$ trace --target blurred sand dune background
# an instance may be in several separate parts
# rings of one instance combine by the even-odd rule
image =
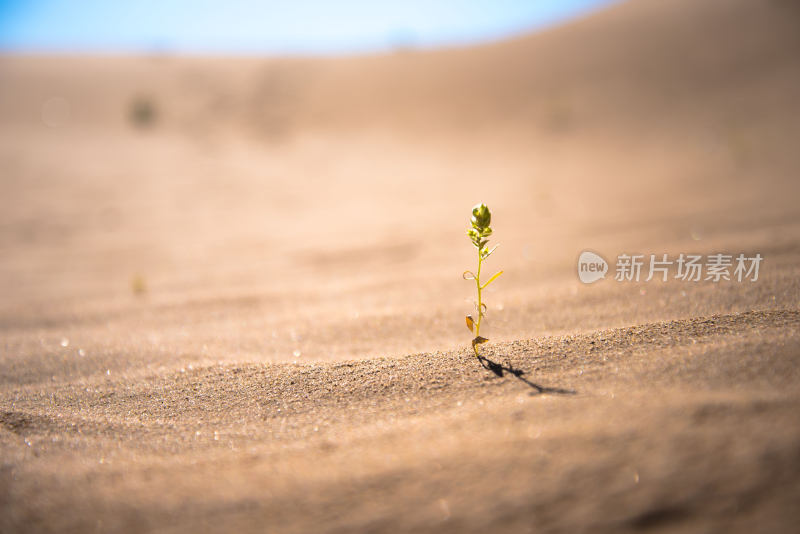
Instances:
[[[215,383],[216,365],[245,366],[246,385],[269,383],[268,379],[304,372],[304,364],[446,351],[456,365],[483,372],[467,355],[463,315],[470,312],[472,287],[460,278],[475,262],[465,232],[471,207],[480,200],[492,207],[496,241],[502,243],[488,265],[507,273],[488,290],[488,336],[499,344],[568,335],[587,343],[595,331],[650,325],[645,332],[659,331],[662,320],[679,338],[707,317],[728,316],[733,339],[709,341],[710,351],[745,338],[769,344],[762,349],[734,348],[714,369],[729,369],[734,355],[774,357],[785,378],[797,376],[797,309],[800,304],[800,6],[789,0],[624,1],[550,29],[488,45],[427,51],[404,49],[354,57],[0,56],[0,392],[9,468],[29,476],[15,486],[8,479],[5,500],[12,527],[34,518],[38,529],[95,528],[81,518],[118,513],[127,491],[134,499],[128,508],[151,510],[150,522],[116,516],[120,528],[165,529],[175,511],[211,506],[193,493],[189,465],[212,453],[198,445],[177,445],[168,454],[154,440],[162,438],[142,412],[134,417],[159,437],[119,431],[119,426],[97,431],[97,439],[78,447],[80,459],[100,451],[107,457],[120,441],[150,450],[141,457],[120,452],[120,470],[141,470],[173,461],[176,502],[155,503],[111,478],[85,488],[87,501],[71,516],[67,496],[55,497],[59,484],[70,484],[94,469],[77,461],[61,471],[62,457],[44,455],[33,463],[16,447],[21,421],[48,438],[53,426],[29,422],[58,414],[83,422],[112,421],[127,426],[137,410],[150,410],[132,399],[100,415],[87,409],[95,401],[76,393],[62,404],[47,394],[103,387],[118,395],[143,387],[142,395],[175,395],[171,419],[211,435],[210,419],[239,430],[230,430],[273,461],[288,462],[270,491],[288,498],[308,491],[301,456],[281,456],[264,432],[235,426],[252,416],[247,403],[259,405],[257,421],[275,425],[246,387],[236,392],[230,418],[182,409],[182,378],[187,368],[202,369],[201,378]],[[445,448],[452,454],[445,460],[422,455],[405,459],[396,485],[381,486],[386,467],[377,459],[359,471],[400,504],[392,510],[364,505],[373,495],[367,485],[342,498],[333,480],[346,485],[345,471],[314,472],[321,493],[313,495],[324,511],[299,520],[290,513],[275,524],[287,531],[309,528],[308,517],[328,518],[333,529],[372,525],[374,531],[420,530],[445,524],[404,520],[412,495],[429,495],[403,480],[418,480],[440,459],[454,476],[458,460],[467,463],[464,480],[507,478],[512,465],[465,461],[471,439],[514,456],[518,442],[502,441],[504,401],[520,384],[507,375],[492,393],[459,382],[439,398],[424,392],[451,369],[440,362],[395,393],[418,400],[421,410],[460,398],[494,394],[494,422],[482,422],[477,405]],[[586,248],[599,252],[611,262],[621,253],[761,253],[765,259],[758,282],[632,284],[610,280],[584,287],[575,277],[577,255]],[[798,425],[784,423],[797,405],[797,381],[779,382],[761,359],[713,387],[698,377],[698,390],[720,386],[726,400],[744,381],[757,377],[781,399],[775,410],[756,416],[767,432],[779,420],[786,440],[749,449],[755,457],[774,445],[782,454],[798,444]],[[332,402],[325,407],[352,452],[340,459],[343,470],[372,446],[394,455],[393,440],[374,436]],[[610,386],[600,379],[583,383],[581,355],[544,375],[589,397]],[[454,426],[453,414],[441,412],[389,431],[439,442],[435,429]],[[659,399],[643,399],[647,384],[625,377],[616,387],[630,393],[629,419],[639,421],[638,404],[662,410]],[[548,525],[574,532],[592,524],[592,509],[568,510]],[[641,436],[670,421],[693,397],[665,394],[666,420],[641,420]],[[529,496],[496,488],[515,532]],[[597,429],[566,411],[563,431],[578,432],[591,454]],[[655,383],[673,384],[683,366],[648,368],[654,362],[636,351],[637,364],[653,372]],[[770,500],[757,513],[772,514],[777,531],[793,516],[780,500]],[[310,415],[297,416],[295,446],[309,439]],[[225,508],[240,526],[258,529],[244,508]],[[696,358],[682,343],[661,350],[671,358]],[[555,481],[572,465],[563,459],[541,475]],[[231,476],[247,476],[245,461],[228,458]],[[331,388],[342,378],[340,367],[324,363]],[[364,410],[397,402],[377,394]],[[772,465],[796,474],[797,457]],[[395,371],[366,360],[389,382]],[[350,523],[340,512],[361,497]],[[209,464],[197,474],[205,482],[216,476]],[[263,363],[298,362],[300,367],[260,367]],[[286,395],[302,395],[320,385],[289,389]],[[708,439],[729,439],[729,425]],[[454,524],[454,532],[471,530],[469,521]],[[790,315],[738,315],[753,310]],[[526,366],[525,351],[510,351]],[[615,425],[617,439],[630,429]]]
[[[529,299],[576,290],[573,261],[584,247],[612,255],[624,252],[752,251],[759,246],[794,247],[797,235],[798,122],[794,113],[799,94],[797,6],[790,2],[708,1],[702,2],[628,2],[547,31],[490,46],[348,58],[3,57],[0,64],[0,114],[2,121],[3,322],[23,326],[112,323],[122,314],[125,334],[147,336],[154,321],[172,362],[175,350],[197,354],[204,345],[213,357],[292,359],[294,349],[316,359],[451,348],[461,342],[465,287],[458,274],[473,263],[462,233],[469,207],[482,199],[494,209],[500,247],[495,261],[509,272],[495,299],[514,307],[552,308],[552,301]],[[499,335],[520,337],[584,326],[575,322],[512,321],[519,310],[498,317]],[[163,319],[208,321],[206,303],[219,303],[238,326],[215,322],[184,341]],[[373,344],[348,330],[385,317],[394,325]],[[130,286],[136,276],[146,281],[147,299],[134,298]],[[307,331],[306,343],[294,347],[285,339],[292,329]],[[349,340],[314,342],[327,327]],[[617,323],[596,315],[586,327]],[[419,329],[420,315],[436,319]]]

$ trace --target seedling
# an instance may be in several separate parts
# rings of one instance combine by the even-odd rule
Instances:
[[[471,228],[467,230],[467,234],[478,252],[477,272],[465,271],[462,276],[466,280],[475,280],[477,295],[476,307],[477,321],[470,315],[466,316],[466,326],[475,336],[472,341],[472,346],[476,357],[480,358],[478,346],[489,341],[480,335],[481,324],[486,312],[486,305],[482,299],[482,291],[502,274],[502,270],[491,276],[485,283],[481,284],[481,274],[483,262],[492,254],[497,247],[488,248],[488,239],[492,234],[490,209],[482,203],[472,207]]]

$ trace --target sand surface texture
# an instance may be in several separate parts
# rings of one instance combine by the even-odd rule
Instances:
[[[450,50],[413,51],[350,58],[0,57],[0,532],[16,532],[793,532],[800,523],[800,77],[800,8],[789,0],[645,0],[618,4],[562,26],[495,44]],[[624,282],[612,279],[618,254],[761,254],[759,280],[685,281],[677,279]],[[463,315],[472,312],[474,288],[460,274],[475,267],[474,251],[465,235],[471,206],[480,200],[491,206],[497,250],[485,268],[506,273],[484,292],[488,308],[483,363],[472,357]],[[576,277],[577,257],[588,248],[611,262],[607,279],[585,286]]]

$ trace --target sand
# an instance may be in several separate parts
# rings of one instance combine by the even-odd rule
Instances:
[[[792,532],[800,519],[800,207],[798,10],[792,2],[651,0],[622,3],[551,29],[486,46],[341,58],[113,57],[0,56],[0,532],[588,532],[661,531]],[[622,254],[762,254],[758,281],[614,281],[615,258]],[[471,206],[480,200],[491,206],[497,249],[486,268],[506,272],[485,291],[489,314],[482,362],[473,356],[463,316],[471,312],[474,287],[460,277],[476,260],[465,234]],[[612,264],[606,279],[587,286],[578,280],[576,262],[583,249],[598,252]]]

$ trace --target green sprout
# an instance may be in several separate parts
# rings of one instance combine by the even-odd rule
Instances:
[[[476,357],[480,358],[478,351],[478,345],[485,343],[489,340],[479,335],[482,321],[485,316],[486,306],[482,299],[482,291],[502,274],[502,270],[491,276],[485,283],[481,283],[482,264],[494,251],[497,247],[488,248],[488,239],[492,234],[490,209],[481,202],[472,208],[471,227],[467,232],[472,244],[476,247],[478,255],[478,264],[476,272],[466,271],[462,275],[465,280],[474,280],[476,284],[477,294],[476,310],[477,316],[477,322],[471,314],[466,316],[466,326],[475,336],[472,341],[472,346]]]

